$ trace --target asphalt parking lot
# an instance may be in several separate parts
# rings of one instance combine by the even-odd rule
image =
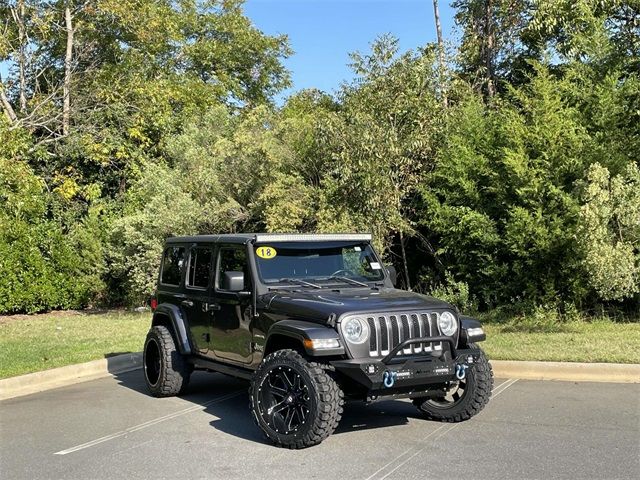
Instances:
[[[409,402],[399,401],[348,405],[338,431],[321,445],[301,451],[279,450],[264,440],[249,416],[246,384],[219,374],[195,373],[189,394],[182,398],[156,399],[146,394],[140,370],[120,375],[0,402],[0,477],[4,479],[174,478],[267,479],[325,478],[329,479],[478,478],[482,479],[505,478],[637,478],[640,471],[640,385],[552,382],[496,379],[493,399],[483,413],[463,424],[444,424],[422,420]]]

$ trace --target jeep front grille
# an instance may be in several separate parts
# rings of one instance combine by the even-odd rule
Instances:
[[[396,346],[406,340],[414,338],[435,336],[439,335],[437,324],[438,312],[420,312],[408,313],[368,315],[366,319],[370,329],[369,348],[369,357],[385,356]],[[440,342],[434,345],[429,343],[411,345],[403,349],[398,355],[404,354],[409,355],[443,349]]]

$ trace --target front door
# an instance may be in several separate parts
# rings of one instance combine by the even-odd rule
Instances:
[[[211,280],[213,276],[213,247],[209,245],[199,245],[191,247],[187,266],[185,284],[186,299],[182,304],[187,315],[192,339],[195,344],[196,354],[207,355],[210,349],[211,332],[214,312],[210,307],[212,300],[210,296],[212,289]]]
[[[247,261],[245,245],[224,245],[219,248],[216,264],[216,274],[214,290],[214,297],[217,309],[214,313],[213,328],[211,342],[215,357],[245,364],[250,363],[252,359],[252,351],[251,347],[252,335],[250,328],[251,318],[250,295],[245,294],[252,289],[250,272]],[[221,288],[221,282],[222,274],[227,271],[244,272],[245,285],[244,294],[225,290]]]

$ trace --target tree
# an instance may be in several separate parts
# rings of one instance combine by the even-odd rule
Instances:
[[[438,0],[433,0],[434,15],[437,37],[439,66],[440,70],[440,87],[443,105],[446,109],[448,105],[448,101],[444,84],[445,64],[444,55],[445,57],[445,51],[439,12]]]
[[[439,72],[436,59],[436,49],[432,46],[397,57],[397,40],[385,35],[372,44],[371,54],[365,55],[357,53],[352,55],[352,66],[359,78],[354,84],[343,91],[342,109],[326,126],[322,135],[332,156],[332,164],[323,182],[327,207],[340,206],[330,222],[320,222],[319,228],[373,231],[376,242],[387,253],[394,235],[399,237],[406,285],[410,286],[406,255],[403,249],[405,237],[414,233],[410,204],[423,173],[432,163],[442,104],[438,99]],[[320,212],[321,218],[331,218],[329,214]]]
[[[608,169],[594,162],[587,172],[587,183],[583,197],[583,204],[580,210],[580,245],[584,253],[584,269],[589,273],[587,277],[590,285],[602,300],[625,300],[640,292],[640,170],[637,163],[629,163],[624,173],[611,178]]]

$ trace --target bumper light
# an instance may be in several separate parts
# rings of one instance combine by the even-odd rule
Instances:
[[[306,348],[316,350],[321,350],[341,348],[338,339],[305,339],[303,343]]]

